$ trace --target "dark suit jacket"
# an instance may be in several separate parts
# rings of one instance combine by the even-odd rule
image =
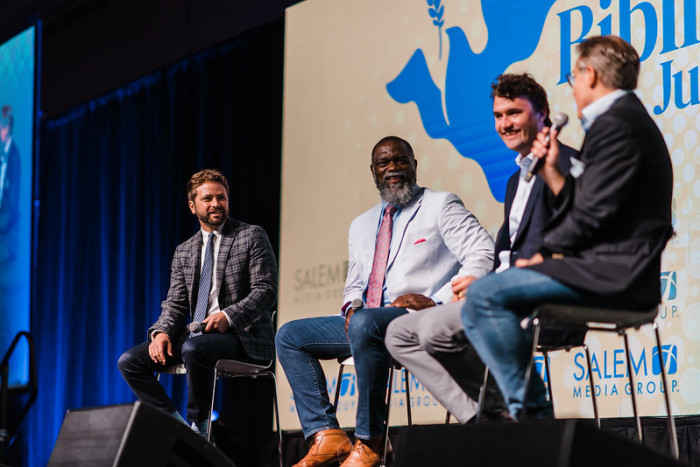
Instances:
[[[541,177],[536,177],[524,211],[522,220],[512,246],[510,245],[509,216],[520,178],[520,169],[510,177],[507,184],[504,208],[504,221],[496,237],[494,271],[500,266],[499,252],[510,249],[510,263],[512,267],[518,258],[530,259],[538,250],[542,239],[542,231],[552,216],[552,210],[548,201],[549,190]],[[570,164],[570,157],[578,157],[578,152],[571,147],[561,144],[561,156],[558,161],[562,173],[569,174]]]
[[[247,224],[228,218],[223,229],[217,260],[216,277],[220,285],[219,300],[220,309],[234,322],[229,331],[237,334],[249,356],[261,360],[273,359],[274,353],[274,336],[270,312],[276,301],[277,293],[277,267],[273,252],[267,236],[261,227]],[[148,331],[149,338],[154,330],[165,332],[173,342],[181,344],[189,335],[186,327],[192,318],[197,299],[201,259],[202,235],[200,231],[192,237],[177,247],[172,263],[170,287],[166,299],[162,303],[161,315]]]
[[[608,305],[623,308],[650,308],[660,303],[660,255],[672,233],[671,220],[671,205],[673,178],[670,157],[661,133],[637,97],[630,92],[616,101],[609,110],[596,119],[587,134],[580,152],[580,159],[585,165],[585,170],[579,178],[568,177],[564,188],[553,201],[556,211],[545,231],[541,250],[546,260],[533,268],[555,279],[579,289],[596,294]]]

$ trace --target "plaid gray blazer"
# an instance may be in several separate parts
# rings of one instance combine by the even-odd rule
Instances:
[[[216,277],[220,285],[219,302],[221,308],[229,317],[233,324],[229,331],[237,334],[249,356],[263,361],[274,358],[274,333],[270,313],[277,299],[277,264],[268,237],[261,227],[247,224],[228,218],[224,226],[217,260]],[[149,340],[153,331],[157,330],[166,333],[173,343],[182,344],[189,334],[186,327],[192,319],[197,298],[200,272],[202,236],[200,231],[177,247],[172,262],[170,287],[166,298],[162,303],[160,316],[148,331]]]

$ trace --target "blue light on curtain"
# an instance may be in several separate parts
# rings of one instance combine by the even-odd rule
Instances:
[[[39,397],[22,429],[27,444],[23,449],[24,465],[46,465],[67,409],[131,402],[135,399],[119,373],[115,363],[124,350],[144,340],[147,328],[156,320],[169,283],[170,262],[176,245],[195,233],[198,225],[186,206],[185,184],[191,174],[205,167],[219,168],[228,176],[231,187],[231,216],[265,227],[276,250],[278,236],[283,24],[279,21],[257,29],[230,43],[183,61],[45,122],[42,129],[40,191],[41,202],[31,331],[38,347]],[[257,413],[268,410],[272,392],[251,390],[225,399],[241,415],[257,405]],[[185,378],[165,378],[167,388],[183,406]]]

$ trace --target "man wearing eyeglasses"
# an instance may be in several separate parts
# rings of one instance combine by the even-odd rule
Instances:
[[[671,233],[672,166],[663,136],[633,91],[636,86],[640,64],[638,55],[632,46],[617,36],[590,37],[576,47],[579,54],[572,76],[573,91],[582,125],[586,134],[580,153],[580,162],[574,165],[570,174],[565,175],[559,169],[560,150],[555,131],[550,135],[547,128],[540,132],[532,148],[533,155],[545,161],[539,173],[553,194],[551,201],[555,214],[545,229],[538,253],[528,260],[516,260],[516,267],[497,275],[489,275],[471,284],[461,313],[466,335],[494,376],[508,404],[511,417],[521,419],[525,388],[523,382],[530,351],[532,338],[519,322],[541,303],[552,302],[646,311],[660,303],[660,256]],[[529,384],[527,415],[537,417],[551,412],[551,404],[545,400],[545,387],[537,375]]]

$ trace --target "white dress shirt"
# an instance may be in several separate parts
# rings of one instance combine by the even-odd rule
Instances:
[[[512,247],[514,241],[517,235],[529,197],[537,175],[535,174],[529,181],[525,181],[522,177],[519,178],[515,196],[512,203],[508,220],[510,246]],[[494,272],[499,273],[511,267],[510,261],[511,249],[503,250],[499,253],[500,266]],[[522,160],[527,157],[531,157],[531,153],[524,157],[519,153],[515,160],[520,168]]]
[[[218,298],[220,289],[220,285],[217,280],[217,273],[216,275],[221,238],[221,233],[225,224],[223,224],[212,233],[202,230],[202,237],[203,241],[201,249],[200,262],[200,273],[204,263],[205,252],[207,244],[209,240],[209,235],[213,234],[215,235],[214,248],[214,252],[211,287],[208,303],[207,316],[217,313],[222,312],[219,305]],[[226,315],[227,320],[231,327],[233,324],[230,318]]]

